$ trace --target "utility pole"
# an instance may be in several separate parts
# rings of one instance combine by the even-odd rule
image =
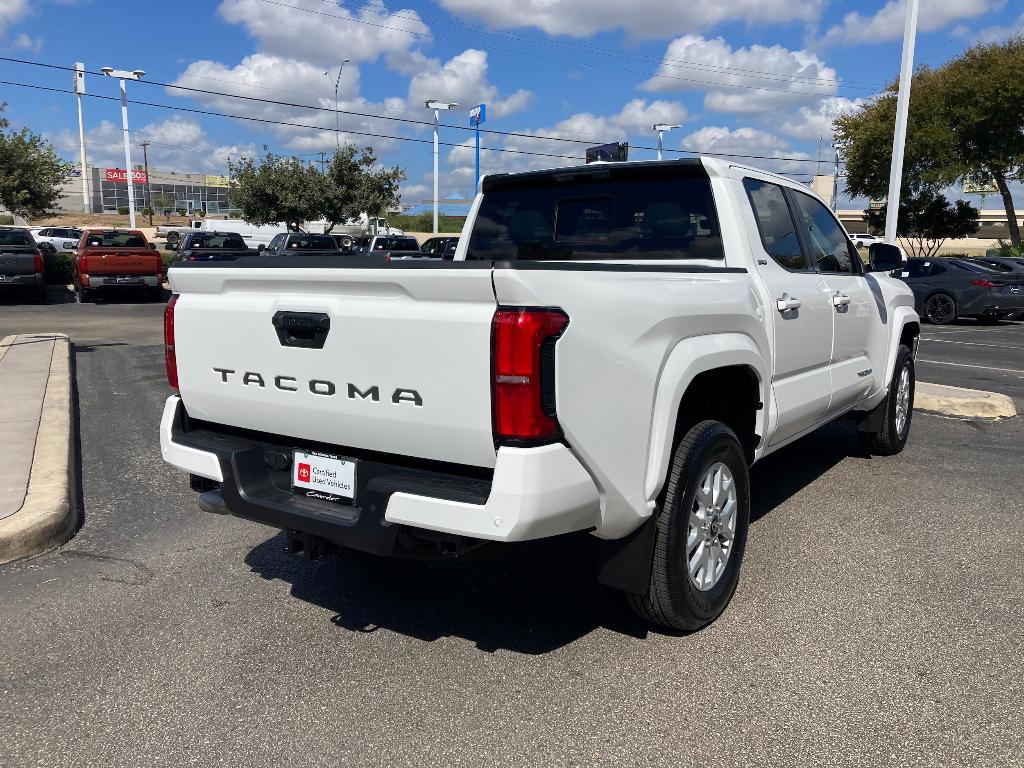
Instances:
[[[460,105],[454,102],[442,102],[428,99],[425,103],[426,108],[433,111],[434,120],[433,143],[433,234],[437,236],[439,229],[439,114],[440,110],[450,110]]]
[[[129,208],[130,226],[133,230],[136,226],[136,214],[134,202],[134,187],[132,173],[130,150],[130,142],[127,113],[126,79],[138,80],[145,75],[145,71],[140,69],[134,70],[130,72],[126,71],[116,70],[110,67],[103,67],[101,70],[105,76],[118,78],[120,86],[123,137],[126,165],[126,174]]]
[[[151,142],[147,140],[140,143],[144,153],[144,170],[146,177],[146,198],[147,202],[146,207],[149,211],[148,217],[149,225],[153,227],[153,215],[152,198],[149,178],[148,165],[148,153],[147,149]]]
[[[832,206],[833,213],[837,211],[838,183],[840,168],[840,162],[838,148],[834,140],[832,146],[834,153],[834,172],[833,183]]]
[[[320,157],[321,172],[324,176],[326,173],[326,162],[325,158],[326,152],[322,151],[320,153],[319,151]]]
[[[82,185],[83,213],[91,213],[91,202],[89,192],[89,182],[87,174],[86,153],[82,105],[82,97],[85,93],[84,72],[84,63],[77,61],[74,65],[73,81],[77,102],[80,145],[80,160]]]
[[[913,63],[919,4],[919,0],[907,0],[907,5],[897,106],[887,204],[887,211],[884,238],[885,242],[897,245],[898,219],[905,145],[913,70]]]

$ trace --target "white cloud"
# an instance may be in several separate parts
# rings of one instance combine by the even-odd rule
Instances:
[[[408,53],[430,30],[414,10],[405,9],[389,14],[382,2],[369,2],[357,13],[342,6],[317,0],[292,0],[284,4],[265,3],[258,0],[224,0],[219,9],[221,16],[228,22],[241,25],[257,40],[261,51],[283,57],[315,62],[318,66],[337,65],[344,57],[356,62],[374,61],[380,57]]]
[[[1001,42],[1014,35],[1024,34],[1024,14],[1022,14],[1013,24],[1006,26],[991,26],[981,29],[977,36],[978,41],[984,43]]]
[[[804,50],[791,50],[778,45],[734,49],[721,37],[709,39],[696,35],[687,35],[671,41],[656,75],[640,86],[649,91],[672,91],[695,90],[706,91],[704,107],[712,111],[736,113],[754,113],[833,95],[837,87],[837,73],[815,54]]]
[[[32,37],[25,33],[20,33],[12,40],[11,47],[17,50],[26,50],[32,53],[37,54],[42,51],[44,41],[42,37]]]
[[[787,24],[796,21],[813,22],[819,17],[828,0],[717,0],[713,2],[666,2],[662,0],[634,0],[626,5],[620,0],[520,0],[514,3],[503,0],[439,0],[444,8],[460,17],[477,19],[495,28],[537,28],[551,35],[587,37],[601,31],[623,29],[635,39],[661,38],[670,35],[709,29],[726,22],[741,22],[748,25]]]
[[[866,16],[857,11],[846,14],[841,24],[830,27],[821,41],[823,46],[870,44],[885,42],[902,38],[907,4],[902,0],[890,0],[873,15]],[[921,0],[918,18],[918,32],[931,32],[942,28],[955,21],[975,18],[1005,5],[1005,0]]]
[[[814,164],[799,162],[804,159],[811,159],[808,154],[791,149],[785,140],[768,132],[749,127],[731,128],[707,125],[683,138],[679,146],[683,150],[730,157],[742,162],[779,173],[813,173]]]
[[[27,0],[0,0],[0,36],[3,35],[7,27],[28,14],[29,10],[29,5]]]
[[[521,89],[507,97],[501,97],[496,87],[487,81],[488,57],[486,51],[467,49],[443,64],[433,58],[422,61],[422,70],[413,76],[409,85],[409,103],[411,109],[421,109],[424,102],[429,99],[458,102],[463,109],[482,102],[487,103],[489,115],[495,117],[503,117],[525,108],[533,97],[528,90]]]
[[[215,146],[200,125],[193,120],[177,116],[173,116],[161,122],[148,124],[132,131],[132,164],[141,164],[143,159],[140,142],[149,140],[148,155],[150,168],[169,171],[226,173],[228,158],[236,160],[243,156],[255,155],[255,147],[251,144]],[[124,167],[123,137],[121,127],[105,119],[96,127],[86,133],[87,158],[90,163],[99,167]],[[53,140],[57,147],[77,159],[79,146],[77,133],[66,129],[57,133]]]
[[[830,142],[833,136],[833,123],[838,116],[852,111],[867,101],[863,99],[849,99],[842,97],[829,97],[812,106],[803,106],[794,114],[790,114],[777,123],[778,130],[796,138],[808,140],[824,139]]]

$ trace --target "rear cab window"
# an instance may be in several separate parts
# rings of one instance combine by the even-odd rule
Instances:
[[[0,229],[0,246],[34,246],[35,244],[33,237],[27,230],[7,229]]]
[[[142,233],[130,232],[110,231],[108,232],[91,232],[86,239],[86,248],[148,248],[147,243]]]
[[[467,251],[466,260],[542,260],[547,261],[725,259],[722,241],[710,181],[702,165],[694,161],[620,166],[593,166],[485,179],[483,198],[474,224]]]

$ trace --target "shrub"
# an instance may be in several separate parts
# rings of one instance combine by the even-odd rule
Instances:
[[[0,214],[0,225],[14,225],[14,219],[13,215],[5,214]]]
[[[1015,244],[999,239],[997,248],[992,249],[993,255],[1008,258],[1024,258],[1024,242]]]
[[[118,207],[116,212],[120,215],[128,215],[129,213],[129,208],[127,207]]]
[[[204,210],[199,210],[198,214],[200,218],[205,218],[207,214],[208,213]]]
[[[44,277],[46,284],[53,285],[66,285],[73,282],[73,262],[71,254],[67,253],[43,253],[44,270]]]
[[[146,208],[142,209],[142,214],[147,217],[153,215],[154,212],[152,208]]]
[[[186,216],[187,214],[187,210],[185,209],[177,209],[176,213],[180,216]]]
[[[172,260],[177,256],[177,252],[171,251],[165,251],[161,253],[163,264],[164,272],[166,272]]]

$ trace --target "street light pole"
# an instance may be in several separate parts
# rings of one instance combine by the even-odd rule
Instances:
[[[657,158],[660,162],[663,158],[663,139],[664,133],[679,127],[679,125],[669,124],[653,124],[652,129],[658,133],[658,151]]]
[[[148,165],[148,147],[151,142],[147,140],[140,143],[144,153],[144,170],[146,177],[146,192],[145,208],[149,210],[148,219],[149,226],[153,226],[153,213],[151,189],[149,180]]]
[[[335,114],[336,129],[335,133],[336,137],[336,150],[340,148],[339,115],[339,99],[338,95],[341,75],[342,75],[344,65],[350,62],[349,58],[341,61],[338,74],[334,86]]]
[[[437,235],[439,231],[439,111],[444,110],[450,110],[458,106],[458,103],[441,102],[428,99],[425,103],[426,108],[433,110],[434,118],[433,147],[433,234]]]
[[[83,213],[91,213],[91,203],[89,195],[89,181],[87,175],[86,154],[82,102],[82,97],[85,93],[84,74],[84,63],[77,61],[74,65],[73,85],[77,100],[77,105],[80,143],[80,160],[82,185]]]
[[[897,104],[897,110],[893,144],[884,239],[886,243],[897,244],[898,217],[906,136],[913,70],[913,64],[919,4],[919,0],[908,0],[903,43],[901,68]]]
[[[110,67],[103,67],[101,71],[106,76],[119,78],[120,87],[123,137],[126,163],[126,170],[130,223],[132,229],[136,228],[136,220],[134,200],[134,183],[133,185],[127,110],[126,79],[138,80],[145,75],[145,71],[141,70],[126,71],[116,70]]]

